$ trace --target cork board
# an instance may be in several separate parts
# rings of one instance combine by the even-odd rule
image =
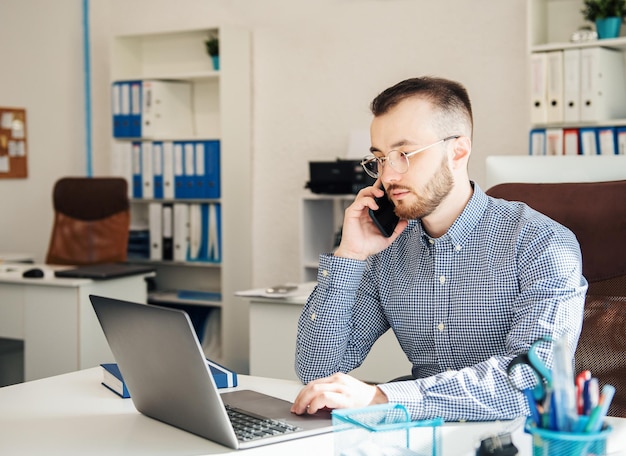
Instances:
[[[0,178],[27,178],[27,140],[26,117],[26,110],[21,108],[0,107]]]

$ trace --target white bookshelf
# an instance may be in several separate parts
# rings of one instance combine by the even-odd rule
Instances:
[[[622,36],[612,39],[605,39],[574,43],[570,41],[571,35],[582,26],[589,26],[595,30],[594,25],[584,20],[582,13],[583,4],[581,0],[530,0],[528,4],[527,31],[528,41],[527,45],[529,54],[578,49],[601,47],[620,50],[626,55],[626,36]],[[579,128],[589,126],[597,127],[612,126],[626,126],[626,118],[613,118],[594,121],[566,122],[556,122],[533,124],[534,127]]]
[[[308,282],[317,280],[317,271],[319,263],[319,254],[333,252],[337,235],[341,229],[345,210],[353,201],[356,195],[324,195],[308,193],[301,200],[301,282]]]
[[[247,301],[234,296],[235,291],[247,289],[251,287],[251,162],[251,39],[249,31],[238,27],[209,27],[200,29],[169,30],[150,33],[118,35],[112,38],[111,81],[138,80],[173,80],[190,82],[192,87],[193,135],[186,137],[156,138],[165,141],[219,140],[221,195],[218,200],[174,199],[132,199],[133,223],[144,223],[148,204],[156,201],[164,203],[187,202],[219,202],[221,206],[221,259],[220,263],[200,262],[136,260],[153,264],[157,271],[155,300],[165,300],[180,304],[196,304],[220,309],[221,343],[220,353],[206,353],[236,371],[246,373],[248,369],[248,314]],[[222,301],[176,299],[176,289],[222,293]],[[204,43],[208,36],[216,33],[220,40],[220,70],[215,70]]]

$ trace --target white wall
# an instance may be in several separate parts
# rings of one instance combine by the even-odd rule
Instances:
[[[467,86],[473,100],[476,125],[471,173],[480,184],[484,179],[484,158],[494,154],[525,154],[527,149],[526,56],[526,1],[448,0],[431,1],[407,0],[176,0],[91,0],[94,173],[107,174],[110,127],[108,38],[110,34],[208,27],[223,24],[241,24],[253,30],[253,77],[254,281],[257,286],[299,279],[299,204],[308,176],[308,160],[332,160],[345,154],[350,129],[369,127],[369,102],[380,91],[404,78],[426,74],[439,75],[459,80]],[[25,250],[43,258],[51,225],[50,190],[55,177],[83,172],[82,62],[80,1],[4,0],[0,7],[0,57],[14,63],[7,75],[6,65],[0,75],[0,105],[26,106],[29,111],[30,177],[25,181],[0,182],[0,210],[2,214],[0,251]]]
[[[25,108],[27,117],[28,163],[28,177],[24,179],[0,179],[0,252],[21,252],[35,254],[40,262],[45,257],[52,224],[52,188],[55,181],[60,176],[85,174],[85,142],[81,26],[80,2],[75,0],[1,0],[0,5],[0,106]]]

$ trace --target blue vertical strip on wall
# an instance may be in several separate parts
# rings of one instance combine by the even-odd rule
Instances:
[[[92,158],[91,113],[91,86],[90,63],[90,51],[89,28],[89,0],[83,0],[83,42],[84,64],[84,79],[85,101],[85,131],[86,167],[86,173],[87,177],[92,177]]]

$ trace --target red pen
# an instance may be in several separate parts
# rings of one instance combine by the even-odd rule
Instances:
[[[576,385],[576,401],[577,411],[578,415],[584,415],[584,389],[585,383],[591,379],[591,372],[588,370],[584,370],[579,373],[576,377],[575,381]]]

